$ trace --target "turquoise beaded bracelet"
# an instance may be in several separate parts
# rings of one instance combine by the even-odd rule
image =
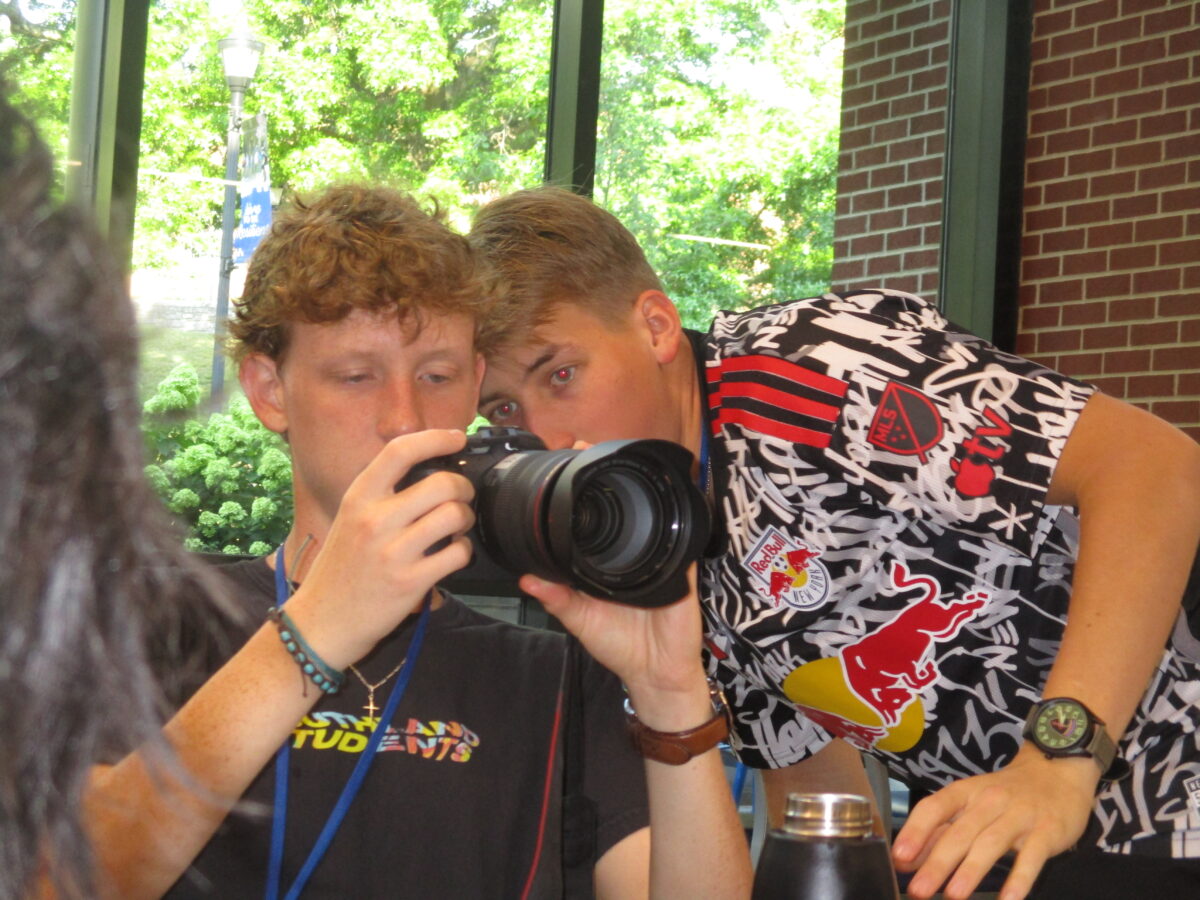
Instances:
[[[267,616],[276,626],[285,648],[299,666],[301,670],[319,689],[328,694],[335,694],[345,682],[345,674],[332,668],[306,643],[291,618],[280,607],[274,606],[267,610]]]

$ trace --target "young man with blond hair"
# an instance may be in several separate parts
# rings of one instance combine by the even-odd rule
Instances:
[[[678,442],[696,454],[698,480],[712,496],[724,535],[700,569],[707,663],[734,707],[734,746],[745,763],[763,770],[772,822],[778,822],[790,790],[869,790],[858,755],[871,752],[901,781],[932,794],[914,807],[893,845],[897,867],[914,871],[910,896],[965,898],[1002,855],[1016,854],[1000,897],[1020,900],[1037,884],[1038,897],[1124,898],[1155,890],[1178,897],[1200,886],[1200,732],[1194,723],[1200,689],[1200,647],[1179,607],[1200,537],[1200,447],[1163,420],[961,331],[918,297],[876,288],[718,314],[707,334],[688,331],[632,235],[611,214],[568,190],[544,187],[501,197],[479,212],[469,238],[496,268],[504,291],[495,315],[504,324],[484,378],[480,411],[494,423],[535,431],[552,448],[616,438],[660,438]]]
[[[699,657],[700,625],[694,601],[655,611],[620,607],[529,578],[523,585],[575,632],[588,652],[557,634],[520,628],[475,613],[434,584],[469,561],[472,487],[464,477],[443,471],[396,490],[414,464],[462,449],[475,406],[488,334],[477,321],[490,284],[463,240],[407,196],[381,188],[334,188],[280,216],[252,260],[232,331],[242,387],[260,420],[288,442],[293,460],[294,522],[282,546],[269,556],[222,567],[252,626],[238,648],[166,726],[186,776],[164,787],[145,774],[144,761],[133,756],[97,777],[92,831],[116,896],[383,896],[548,897],[742,896],[749,891],[749,857],[716,748],[676,767],[643,760],[632,751],[622,720],[620,677],[646,726],[669,732],[687,730],[714,715]],[[574,742],[582,773],[564,775],[564,743]]]

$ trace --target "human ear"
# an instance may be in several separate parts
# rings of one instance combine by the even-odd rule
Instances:
[[[475,388],[477,401],[476,405],[478,406],[478,401],[482,380],[486,371],[486,364],[484,355],[477,352],[475,366]]]
[[[253,353],[243,359],[239,367],[239,380],[249,403],[259,420],[270,430],[279,434],[285,434],[288,426],[286,410],[283,395],[283,387],[277,361],[263,354]]]
[[[673,302],[662,291],[648,290],[640,294],[636,303],[638,317],[648,330],[652,349],[656,359],[660,364],[670,363],[678,353],[680,344],[684,336],[683,328],[679,313]]]

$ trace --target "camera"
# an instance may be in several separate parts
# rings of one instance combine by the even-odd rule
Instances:
[[[678,601],[687,593],[686,568],[700,555],[710,536],[710,518],[707,502],[691,478],[692,455],[682,446],[663,440],[620,440],[604,442],[584,450],[548,450],[537,436],[519,429],[486,427],[469,436],[466,447],[458,453],[430,459],[414,467],[397,487],[398,491],[435,472],[450,471],[466,476],[475,487],[476,525],[467,533],[475,551],[468,566],[442,580],[447,589],[471,594],[517,596],[517,578],[526,572],[570,586],[595,597],[642,607],[659,607]]]

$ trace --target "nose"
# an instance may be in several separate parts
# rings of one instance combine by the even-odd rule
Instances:
[[[377,425],[379,436],[386,442],[398,436],[426,429],[424,412],[413,385],[402,382],[391,384],[383,395],[377,417]]]

